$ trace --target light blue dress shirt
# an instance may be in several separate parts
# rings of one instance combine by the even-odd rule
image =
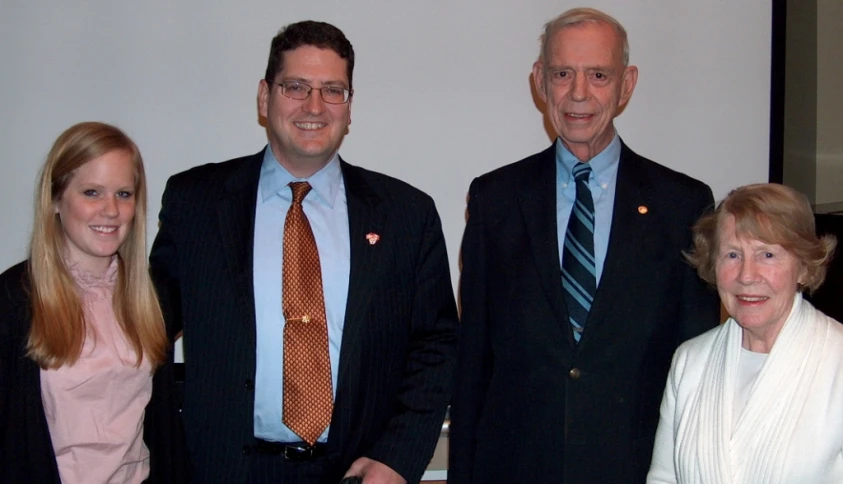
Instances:
[[[312,188],[303,201],[303,210],[310,223],[319,253],[328,328],[329,349],[334,397],[336,392],[339,358],[349,284],[350,264],[350,242],[347,200],[337,153],[324,168],[307,179],[297,179],[277,162],[268,146],[262,164],[257,197],[254,239],[254,268],[253,272],[256,318],[256,360],[254,422],[254,436],[266,440],[280,442],[297,442],[303,440],[282,423],[283,391],[283,333],[285,321],[282,315],[282,287],[283,235],[285,218],[292,201],[292,192],[288,185],[291,181],[308,181]],[[327,441],[327,428],[318,441]]]
[[[614,138],[607,147],[588,162],[592,169],[588,183],[594,202],[595,213],[594,242],[596,274],[596,281],[599,286],[606,255],[612,219],[619,160],[622,145],[616,132]],[[576,184],[572,176],[573,167],[580,161],[566,149],[558,137],[556,142],[557,232],[557,238],[560,258],[559,263],[561,269],[564,241],[568,222],[576,195]]]

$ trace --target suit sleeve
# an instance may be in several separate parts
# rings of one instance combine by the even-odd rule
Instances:
[[[720,320],[720,302],[716,290],[706,284],[698,275],[695,269],[689,264],[685,264],[683,277],[682,296],[682,314],[680,320],[680,343],[703,333],[719,324]],[[692,219],[688,221],[686,250],[692,246],[691,228],[704,213],[713,208],[714,201],[712,193],[709,187],[703,186],[697,193],[696,201],[694,202]]]
[[[144,431],[144,440],[148,445],[151,457],[150,482],[188,482],[189,472],[186,445],[181,419],[178,411],[179,405],[173,371],[173,349],[172,344],[182,330],[178,261],[178,255],[174,230],[178,226],[179,204],[174,201],[176,190],[172,178],[168,182],[162,198],[162,206],[159,216],[159,229],[153,244],[150,256],[150,272],[158,295],[165,321],[167,333],[171,343],[165,363],[153,374],[153,394],[145,412]]]
[[[189,482],[188,460],[184,433],[180,416],[173,372],[173,354],[171,345],[164,363],[153,375],[152,386],[152,395],[144,414],[143,439],[149,451],[150,459],[150,472],[146,483],[178,483]]]
[[[416,267],[410,341],[403,380],[397,398],[396,411],[385,430],[366,456],[385,464],[400,474],[409,482],[419,482],[433,452],[440,434],[445,411],[451,395],[457,347],[458,320],[444,238],[438,213],[431,201],[426,214],[422,215],[425,221]]]
[[[679,379],[677,365],[678,361],[682,359],[680,355],[681,348],[674,357],[668,377],[660,410],[660,419],[656,434],[651,466],[646,480],[646,484],[677,484],[677,478],[673,459],[675,444],[675,424],[677,385]]]
[[[181,313],[181,303],[179,283],[178,254],[174,230],[179,226],[178,216],[179,214],[178,203],[173,200],[176,189],[172,177],[168,182],[162,198],[162,206],[159,216],[159,229],[153,244],[150,256],[150,270],[164,315],[167,331],[170,341],[174,341],[183,328]]]
[[[482,209],[482,198],[479,181],[475,178],[469,190],[468,219],[462,243],[461,253],[462,269],[460,285],[461,320],[461,337],[455,388],[451,411],[448,483],[459,484],[472,482],[478,422],[483,410],[494,361],[488,337],[489,325],[487,310],[486,267],[484,224]]]
[[[30,301],[20,271],[13,267],[0,277],[0,482],[20,482],[16,478],[22,477],[20,473],[27,469],[27,464],[18,459],[32,448],[23,445],[32,442],[32,437],[20,439],[21,428],[29,430],[30,419],[24,422],[9,420],[15,415],[24,415],[16,410],[25,408],[30,417],[36,418],[38,412],[25,403],[24,388],[19,384],[23,370],[29,360],[25,357],[25,344],[30,325],[31,313],[29,309]]]

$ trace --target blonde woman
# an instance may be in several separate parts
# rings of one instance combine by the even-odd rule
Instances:
[[[72,126],[57,138],[42,169],[36,200],[29,259],[0,274],[0,482],[127,483],[185,481],[183,439],[173,389],[170,347],[161,312],[148,272],[146,256],[146,182],[141,156],[135,144],[121,130],[107,124],[88,122]]]

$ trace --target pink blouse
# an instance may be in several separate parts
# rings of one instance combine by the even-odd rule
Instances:
[[[85,272],[76,266],[71,266],[70,271],[80,290],[87,326],[87,333],[81,356],[74,365],[62,367],[56,370],[41,370],[41,389],[43,404],[61,479],[64,484],[88,483],[140,483],[149,475],[149,452],[143,441],[143,421],[145,408],[151,397],[152,389],[151,367],[146,359],[136,368],[136,355],[115,318],[112,306],[112,298],[117,276],[117,261],[116,256],[106,273],[100,276]]]

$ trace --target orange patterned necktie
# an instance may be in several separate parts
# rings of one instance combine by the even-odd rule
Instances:
[[[285,220],[283,247],[283,311],[286,322],[284,328],[283,423],[310,445],[314,445],[317,439],[330,423],[333,405],[331,373],[328,345],[327,320],[325,311],[320,262],[314,236],[302,206],[302,201],[311,189],[308,182],[290,182],[293,199]]]

